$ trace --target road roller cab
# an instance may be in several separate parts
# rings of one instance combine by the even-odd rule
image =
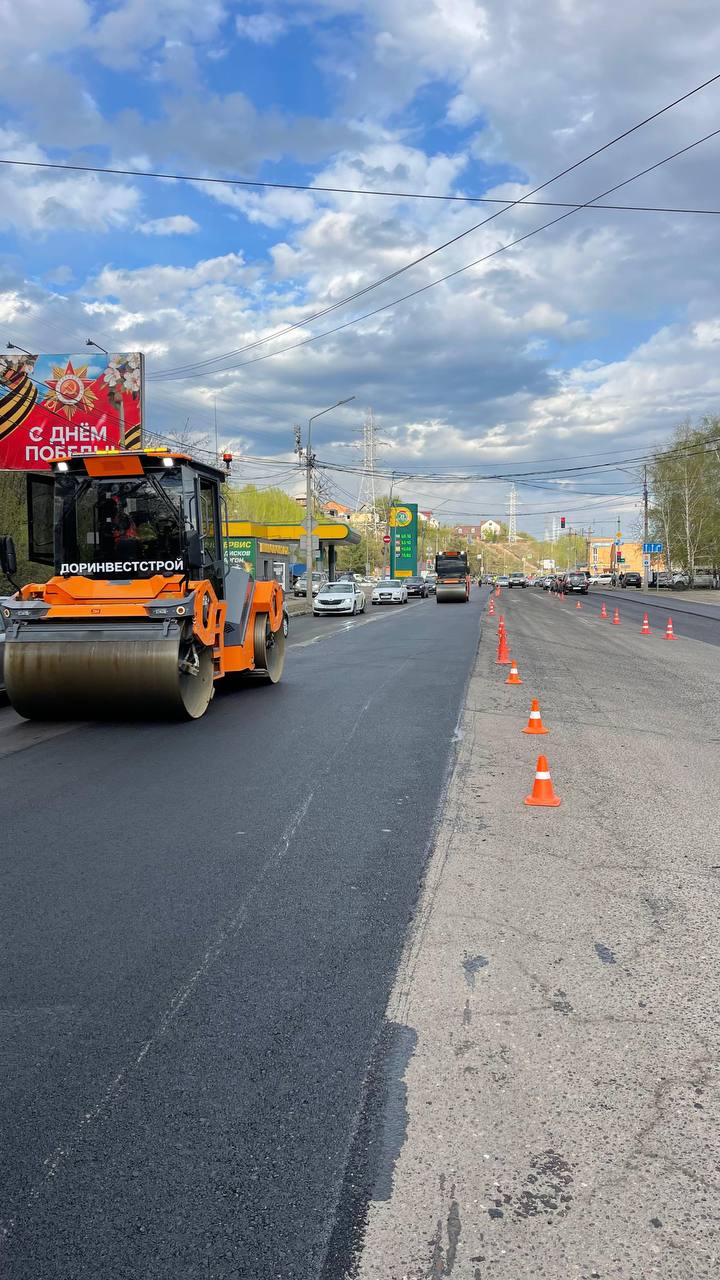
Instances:
[[[435,558],[435,571],[437,575],[436,590],[436,600],[438,604],[450,602],[468,602],[470,597],[470,582],[467,552],[450,550],[439,553]]]
[[[196,718],[205,712],[218,680],[236,673],[252,674],[273,683],[280,678],[284,661],[283,594],[278,582],[255,582],[243,567],[229,565],[223,531],[226,520],[221,490],[225,473],[183,455],[163,451],[107,452],[55,461],[51,472],[27,475],[29,559],[54,568],[50,581],[22,587],[2,605],[6,633],[5,668],[8,697],[18,712],[29,718],[97,718],[101,716],[175,716]],[[13,545],[0,539],[5,564],[12,562]]]

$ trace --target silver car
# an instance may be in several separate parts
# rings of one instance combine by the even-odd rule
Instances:
[[[366,598],[364,593],[354,580],[343,580],[334,582],[327,582],[322,585],[313,601],[313,616],[318,616],[322,614],[349,614],[354,615],[365,611]]]
[[[379,581],[373,591],[371,601],[372,605],[391,604],[406,604],[408,599],[407,588],[400,580],[387,579]]]

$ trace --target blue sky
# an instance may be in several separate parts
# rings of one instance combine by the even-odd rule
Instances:
[[[302,320],[476,224],[490,211],[478,205],[254,190],[1,167],[0,340],[47,351],[82,349],[87,335],[114,349],[142,349],[148,358],[148,424],[163,434],[188,429],[210,448],[215,402],[224,441],[237,453],[241,478],[296,487],[292,427],[333,400],[355,394],[353,405],[317,423],[317,452],[344,467],[328,476],[339,498],[356,491],[357,440],[364,413],[372,406],[381,429],[381,468],[416,471],[403,494],[462,518],[504,509],[506,482],[445,483],[429,474],[524,471],[577,454],[608,458],[646,450],[685,418],[720,411],[717,220],[686,215],[585,211],[486,264],[335,335],[283,353],[278,350],[432,282],[549,219],[552,209],[514,209],[401,277],[315,323]],[[288,0],[272,4],[227,0],[29,1],[5,13],[0,66],[0,157],[68,162],[439,194],[518,197],[719,69],[720,25],[706,0],[641,0],[626,11],[600,0]],[[716,127],[720,89],[713,86],[544,191],[545,198],[584,200]],[[616,202],[720,208],[716,139],[622,190]],[[636,505],[632,477],[608,474],[596,525]],[[551,489],[524,489],[520,521],[538,533],[555,499]],[[603,495],[591,481],[574,499],[577,522]],[[286,339],[267,340],[289,324],[300,325]],[[234,360],[217,361],[220,353],[249,348]]]

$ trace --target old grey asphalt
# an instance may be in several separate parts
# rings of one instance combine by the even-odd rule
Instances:
[[[488,635],[481,643],[461,722],[460,753],[418,910],[388,1008],[388,1025],[406,1054],[386,1080],[386,1114],[361,1250],[353,1274],[361,1280],[417,1280],[452,1275],[453,1280],[711,1280],[720,1267],[720,1121],[718,992],[720,977],[720,848],[717,837],[718,741],[716,644],[686,637],[673,644],[639,635],[639,625],[601,623],[598,602],[581,610],[535,591],[502,595],[512,655],[518,660],[523,686],[507,687]],[[539,752],[546,753],[561,808],[525,808]],[[532,696],[539,697],[547,737],[523,736]]]
[[[368,1069],[383,1042],[384,1011],[417,892],[454,746],[456,722],[478,641],[480,593],[469,606],[438,606],[431,600],[351,624],[326,619],[293,621],[285,680],[275,688],[254,687],[217,697],[203,721],[182,725],[93,725],[24,733],[8,710],[0,736],[17,744],[2,760],[0,1075],[3,1079],[0,1154],[0,1272],[5,1280],[300,1280],[337,1274],[353,1230],[349,1172],[369,1104]]]

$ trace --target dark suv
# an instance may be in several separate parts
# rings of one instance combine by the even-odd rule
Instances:
[[[588,590],[588,579],[584,572],[571,572],[565,575],[564,584],[564,590],[569,593],[576,593],[587,594]]]
[[[642,577],[640,573],[635,571],[630,571],[623,574],[620,584],[622,588],[633,587],[642,588]]]

